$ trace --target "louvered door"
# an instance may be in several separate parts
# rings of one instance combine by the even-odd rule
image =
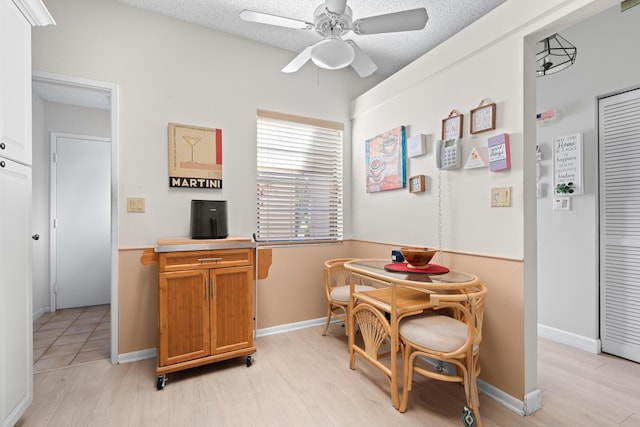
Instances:
[[[640,89],[600,99],[599,106],[600,173],[600,302],[602,351],[640,362]]]

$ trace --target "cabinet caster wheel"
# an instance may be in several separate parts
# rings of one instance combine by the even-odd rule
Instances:
[[[252,360],[251,355],[248,355],[246,361],[246,366],[249,367],[252,365]]]
[[[157,390],[163,390],[166,384],[167,379],[166,375],[162,374],[164,375],[159,375],[157,379],[157,385],[156,383]]]

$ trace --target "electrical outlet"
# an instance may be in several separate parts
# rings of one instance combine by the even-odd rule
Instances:
[[[511,187],[500,187],[498,188],[491,188],[491,207],[511,207]]]

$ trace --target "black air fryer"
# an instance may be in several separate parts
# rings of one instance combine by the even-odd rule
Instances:
[[[191,200],[191,239],[222,239],[228,237],[227,216],[227,201],[201,200]]]

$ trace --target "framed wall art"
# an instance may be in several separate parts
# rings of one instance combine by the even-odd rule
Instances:
[[[579,195],[583,194],[582,176],[582,133],[574,133],[574,134],[553,138],[553,161],[554,183],[554,195]]]
[[[416,175],[418,176],[413,176],[409,178],[409,189],[410,193],[418,193],[425,192],[425,176],[423,175]]]
[[[470,111],[470,134],[475,134],[495,129],[495,122],[496,104],[494,103],[486,104],[486,100],[482,100],[477,108]]]
[[[454,109],[451,112],[448,117],[442,120],[442,140],[449,140],[457,138],[462,138],[463,132],[463,115]]]
[[[168,124],[169,158],[169,187],[222,189],[222,130],[218,129],[172,123]]]
[[[366,153],[366,189],[367,193],[383,191],[404,188],[406,184],[406,162],[405,158],[406,142],[406,136],[405,127],[401,126],[366,140],[365,147]]]

